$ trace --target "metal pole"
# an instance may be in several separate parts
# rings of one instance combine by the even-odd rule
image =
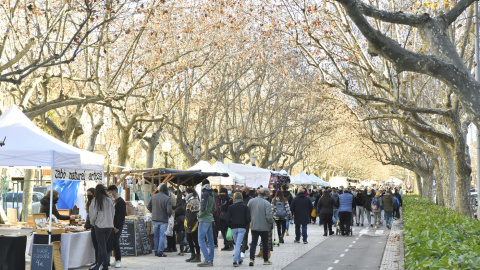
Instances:
[[[479,8],[478,1],[476,1],[475,4],[475,60],[476,64],[475,69],[475,77],[477,81],[480,80],[480,70],[479,66],[480,62],[479,47]],[[477,172],[476,176],[477,184],[477,202],[480,202],[480,171],[479,173],[480,165],[480,131],[476,128],[475,128],[477,136]],[[477,204],[477,219],[479,219],[480,221],[480,208]]]
[[[52,214],[53,196],[53,189],[54,173],[54,169],[52,166],[51,171],[51,182],[50,195],[50,199],[49,216],[49,224],[48,239],[48,243],[49,245],[51,244],[51,240],[52,222]]]
[[[165,170],[167,167],[167,156],[168,152],[164,152],[165,154]]]

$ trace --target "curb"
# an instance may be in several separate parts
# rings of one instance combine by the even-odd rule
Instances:
[[[397,270],[404,269],[404,254],[403,231],[403,223],[401,219],[392,221],[392,228],[388,237],[381,263],[380,270]]]

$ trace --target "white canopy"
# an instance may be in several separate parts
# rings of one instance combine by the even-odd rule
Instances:
[[[290,184],[299,185],[310,185],[312,184],[312,180],[305,172],[301,172],[298,174],[292,179],[291,180]]]
[[[228,163],[224,165],[229,169],[245,177],[245,185],[249,187],[257,188],[261,186],[268,188],[270,180],[271,172],[270,170],[260,168],[253,166],[246,165],[234,163]]]
[[[206,161],[199,161],[198,163],[191,167],[186,170],[189,171],[195,171],[219,173],[223,173],[223,171],[221,171]],[[222,183],[222,178],[224,177],[216,176],[209,176],[208,179],[209,180],[211,185],[221,185]]]
[[[230,177],[222,177],[221,181],[222,185],[244,185],[246,184],[245,177],[229,169],[226,165],[221,162],[217,161],[217,162],[213,164],[213,166],[223,173],[228,173]]]
[[[326,186],[330,186],[330,183],[327,182],[321,179],[314,174],[313,173],[308,176],[313,180],[311,181],[315,184],[314,185]]]
[[[84,150],[79,149],[54,138],[43,131],[38,127],[24,114],[20,110],[16,105],[12,105],[5,113],[0,116],[0,141],[4,141],[5,145],[0,148],[0,167],[9,167],[13,166],[18,167],[44,167],[59,168],[79,170],[87,170],[104,171],[104,156]]]

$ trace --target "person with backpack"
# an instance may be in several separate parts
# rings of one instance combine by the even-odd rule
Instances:
[[[241,257],[241,247],[244,237],[245,233],[247,232],[246,228],[251,221],[251,216],[249,207],[244,203],[243,197],[240,192],[235,192],[233,199],[233,204],[228,208],[227,215],[227,222],[232,231],[233,239],[235,243],[235,248],[233,266],[237,267],[244,261]]]
[[[188,187],[186,190],[186,197],[185,199],[187,203],[186,205],[184,226],[187,237],[187,241],[189,245],[191,256],[189,259],[186,259],[186,262],[201,262],[201,257],[200,248],[198,240],[198,220],[197,215],[200,208],[200,204],[197,193],[194,188]]]
[[[323,195],[318,202],[317,209],[317,213],[318,212],[320,216],[320,220],[323,222],[324,228],[324,235],[322,236],[327,236],[328,234],[333,235],[334,233],[332,229],[332,225],[333,209],[335,206],[338,207],[338,201],[337,201],[331,197],[330,192],[326,191]]]
[[[381,209],[383,205],[380,191],[378,191],[377,190],[376,195],[372,200],[371,206],[374,214],[375,229],[378,229],[379,224],[380,226],[381,213],[382,209]]]
[[[371,220],[372,206],[371,206],[373,198],[374,198],[375,194],[373,194],[371,189],[367,189],[369,190],[365,190],[366,196],[365,194],[364,201],[364,211],[366,215],[368,224],[369,227],[373,227],[373,225],[371,222]]]
[[[272,202],[273,216],[275,220],[275,222],[277,226],[277,231],[279,238],[279,243],[284,243],[284,237],[286,229],[287,221],[287,219],[292,217],[289,204],[288,205],[288,200],[284,197],[283,192],[279,190],[277,190],[276,194]]]
[[[220,249],[223,251],[229,251],[233,250],[233,243],[227,240],[226,234],[228,230],[228,223],[227,219],[228,215],[228,209],[229,207],[232,203],[232,201],[227,192],[228,192],[226,188],[222,188],[220,189],[219,198],[219,228],[221,233],[224,240],[224,248]]]
[[[364,199],[365,201],[364,195],[362,190],[358,190],[355,197],[356,213],[356,224],[357,226],[361,225],[363,228],[364,222]]]
[[[387,190],[387,193],[382,197],[382,201],[384,206],[385,215],[385,219],[386,227],[391,230],[391,226],[393,214],[393,207],[395,203],[395,200],[391,193],[391,190]]]

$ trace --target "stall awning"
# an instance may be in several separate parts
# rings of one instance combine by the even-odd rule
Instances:
[[[220,177],[229,177],[228,173],[209,172],[193,171],[188,171],[172,169],[162,169],[155,171],[143,173],[145,180],[149,181],[157,186],[163,182],[168,182],[173,183],[177,185],[191,186],[195,186],[200,183],[206,178],[215,176]]]

